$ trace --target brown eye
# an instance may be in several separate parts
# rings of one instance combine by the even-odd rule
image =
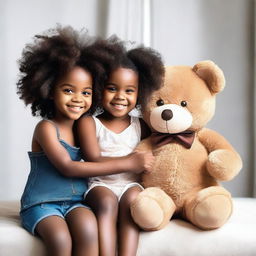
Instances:
[[[164,101],[162,99],[158,99],[160,100],[157,100],[156,105],[159,106],[160,106],[164,105]]]
[[[181,101],[180,105],[183,107],[186,107],[187,106],[187,102],[185,101]]]

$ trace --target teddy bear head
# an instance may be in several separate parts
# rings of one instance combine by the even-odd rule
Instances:
[[[215,108],[216,94],[223,90],[225,83],[225,79],[223,73],[220,68],[211,61],[201,61],[192,67],[186,66],[166,66],[165,73],[164,84],[160,90],[154,92],[147,104],[142,110],[143,118],[150,127],[152,131],[163,133],[178,133],[186,131],[198,131],[210,121],[214,114]]]

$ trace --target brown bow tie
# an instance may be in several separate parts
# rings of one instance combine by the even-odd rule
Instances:
[[[185,131],[185,132],[173,134],[165,133],[160,133],[156,132],[152,133],[151,137],[151,141],[154,147],[159,147],[169,143],[173,141],[175,141],[179,143],[188,149],[191,148],[195,136],[195,132],[191,131]]]

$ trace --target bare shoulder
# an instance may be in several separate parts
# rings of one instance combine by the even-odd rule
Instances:
[[[47,120],[42,120],[36,125],[34,133],[34,138],[44,137],[47,136],[47,137],[53,135],[55,138],[56,136],[56,128],[52,122]]]
[[[86,117],[81,117],[77,122],[77,131],[80,133],[84,133],[90,131],[88,132],[95,130],[96,128],[95,122],[92,116],[84,116]]]
[[[42,145],[46,143],[51,140],[52,141],[57,141],[57,134],[56,129],[53,123],[49,121],[45,120],[42,120],[36,125],[33,136],[32,143],[32,151],[42,151]]]
[[[85,117],[81,117],[77,122],[77,125],[81,127],[83,127],[89,125],[95,124],[95,122],[92,116],[83,116]]]
[[[46,120],[42,120],[39,122],[38,123],[35,128],[35,131],[41,131],[47,129],[45,130],[52,129],[56,129],[53,123],[53,122]]]

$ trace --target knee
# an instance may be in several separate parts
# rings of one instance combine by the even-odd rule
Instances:
[[[121,199],[121,203],[131,204],[130,203],[135,200],[138,195],[142,190],[139,186],[135,186],[131,188],[126,191],[126,192]]]
[[[72,250],[75,256],[76,255],[87,255],[87,254],[91,255],[90,252],[94,251],[95,253],[91,254],[94,255],[98,255],[98,250],[99,246],[98,241],[98,230],[96,218],[92,223],[89,218],[87,222],[81,225],[79,231],[74,233],[72,236],[72,242],[73,242],[72,246]]]
[[[58,233],[58,231],[54,232],[54,234],[50,234],[52,235],[46,239],[47,247],[52,251],[56,252],[56,255],[67,255],[67,252],[71,252],[72,248],[72,240],[70,234],[67,232],[63,232],[61,229]],[[63,254],[61,253],[62,251],[63,253]]]
[[[83,223],[81,227],[80,232],[81,235],[79,241],[85,244],[87,244],[93,242],[98,241],[98,230],[97,221],[94,215],[87,219],[87,221]]]
[[[98,215],[103,214],[109,214],[115,216],[117,214],[118,210],[118,199],[114,194],[112,195],[108,195],[110,194],[103,196],[99,203],[98,211]]]

